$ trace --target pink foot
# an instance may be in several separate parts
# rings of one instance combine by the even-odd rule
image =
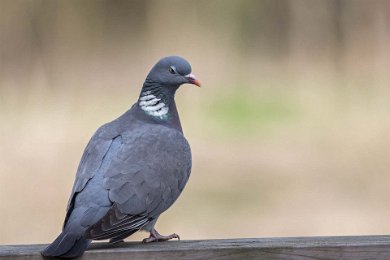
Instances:
[[[174,233],[170,235],[166,236],[159,234],[154,228],[150,233],[150,234],[149,238],[147,238],[143,239],[142,243],[158,242],[165,241],[175,238],[178,238],[176,239],[180,240],[180,236]]]

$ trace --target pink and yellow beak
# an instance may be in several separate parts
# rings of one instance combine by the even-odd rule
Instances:
[[[193,84],[199,87],[201,87],[201,83],[193,74],[189,74],[185,76],[187,79],[189,84]]]

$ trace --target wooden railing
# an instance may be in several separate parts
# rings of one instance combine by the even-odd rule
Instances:
[[[116,245],[110,245],[106,243],[94,243],[85,253],[81,259],[113,259],[117,260],[126,259],[233,259],[390,259],[390,236],[350,236],[346,237],[303,237],[281,238],[259,238],[237,239],[200,240],[186,241],[173,241],[147,244],[143,244],[136,242],[128,242]],[[47,245],[12,245],[8,246],[0,246],[0,259],[43,259],[39,252]]]

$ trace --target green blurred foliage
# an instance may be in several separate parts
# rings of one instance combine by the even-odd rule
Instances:
[[[219,95],[210,101],[210,103],[207,107],[207,112],[216,125],[220,127],[217,131],[230,134],[241,135],[244,137],[249,137],[253,135],[259,136],[259,131],[265,131],[270,130],[286,120],[292,120],[299,115],[297,104],[293,104],[292,100],[275,93],[260,93],[245,91],[246,87],[240,86],[240,88],[233,88],[239,90],[233,93]]]

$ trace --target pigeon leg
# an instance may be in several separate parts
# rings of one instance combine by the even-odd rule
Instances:
[[[150,233],[150,234],[149,238],[147,238],[143,239],[142,243],[158,242],[165,241],[175,238],[177,238],[179,241],[180,239],[179,235],[178,235],[174,233],[170,235],[166,236],[160,234],[153,228]]]

